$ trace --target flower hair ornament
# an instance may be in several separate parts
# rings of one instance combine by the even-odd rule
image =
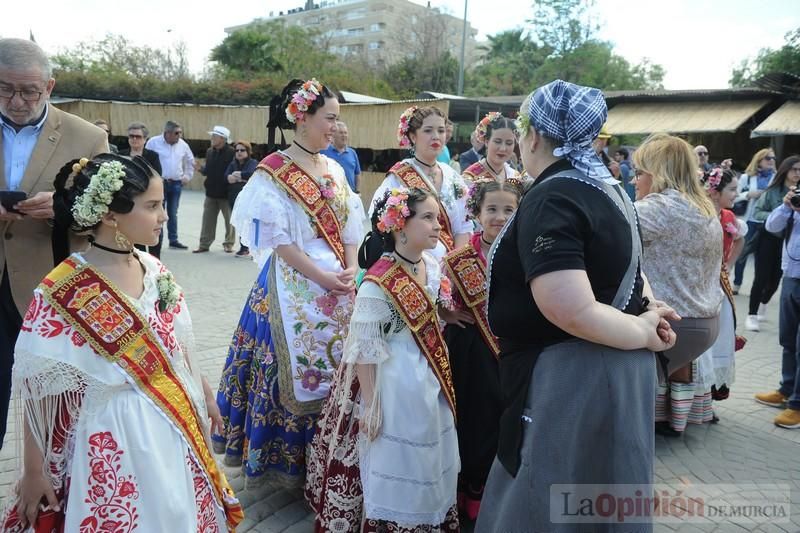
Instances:
[[[486,143],[486,136],[488,127],[490,123],[503,115],[499,112],[490,112],[478,123],[475,129],[476,139],[482,143]]]
[[[390,233],[393,231],[398,231],[404,228],[406,220],[411,214],[408,204],[409,190],[405,188],[393,188],[385,193],[383,197],[384,203],[383,207],[378,212],[378,216],[377,229],[382,233]]]
[[[483,185],[487,183],[494,182],[495,180],[491,178],[483,177],[469,183],[467,195],[466,207],[469,218],[477,219],[478,215],[480,211],[480,207],[477,203],[478,189]]]
[[[125,171],[121,162],[117,161],[106,161],[100,165],[99,169],[91,178],[89,185],[76,199],[71,211],[75,222],[82,227],[91,227],[98,223],[108,211],[109,206],[113,199],[113,195],[122,188]],[[89,162],[84,157],[80,162],[73,165],[73,171],[76,175],[84,169]]]
[[[409,125],[411,118],[418,108],[418,106],[411,106],[402,113],[400,117],[397,132],[397,137],[400,148],[411,148],[411,142],[408,136]]]
[[[286,108],[286,118],[293,124],[295,124],[304,117],[310,106],[321,94],[323,90],[323,85],[314,78],[302,84],[300,88],[295,92]]]
[[[707,190],[716,189],[721,182],[723,175],[723,170],[718,167],[709,171],[704,174],[702,179]]]
[[[527,113],[519,113],[515,121],[516,123],[517,133],[519,138],[522,138],[526,136],[530,128],[530,118]]]

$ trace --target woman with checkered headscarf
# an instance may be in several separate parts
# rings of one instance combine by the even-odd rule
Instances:
[[[637,486],[647,494],[652,480],[654,445],[653,425],[656,358],[653,353],[673,346],[676,337],[665,318],[678,319],[672,310],[654,299],[641,269],[641,245],[633,206],[591,146],[606,119],[607,109],[601,90],[557,80],[534,91],[524,102],[519,119],[520,149],[525,168],[534,181],[515,214],[497,238],[489,256],[489,323],[501,346],[500,371],[502,389],[506,395],[497,456],[486,487],[476,531],[584,531],[597,518],[573,515],[581,497],[597,496],[579,491],[613,483]],[[574,485],[566,498],[558,489],[551,500],[551,486]],[[615,530],[615,524],[592,525],[592,531]],[[649,530],[651,525],[638,523],[636,531]]]

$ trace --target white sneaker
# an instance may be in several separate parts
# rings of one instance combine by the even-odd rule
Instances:
[[[759,321],[764,321],[766,317],[767,308],[767,304],[763,303],[759,305],[757,316]]]
[[[738,295],[741,287],[742,286],[734,284],[732,288],[732,291],[734,295]]]
[[[746,319],[745,326],[746,331],[753,331],[757,332],[760,331],[758,316],[756,315],[748,315]]]

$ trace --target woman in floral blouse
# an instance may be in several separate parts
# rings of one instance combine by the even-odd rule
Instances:
[[[664,354],[669,361],[669,382],[659,386],[656,402],[656,429],[671,435],[678,435],[684,430],[688,419],[711,421],[710,401],[702,413],[690,413],[696,395],[704,397],[708,391],[696,391],[694,380],[696,367],[692,363],[715,342],[719,329],[719,316],[722,299],[718,281],[722,255],[722,231],[713,205],[697,176],[697,156],[690,145],[679,138],[664,134],[656,134],[649,137],[634,153],[637,196],[636,204],[644,249],[644,270],[656,298],[664,301],[682,317],[681,321],[673,324],[678,339],[674,347]]]

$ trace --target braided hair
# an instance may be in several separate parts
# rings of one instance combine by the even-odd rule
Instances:
[[[108,206],[109,211],[122,214],[128,213],[133,209],[135,197],[146,191],[152,178],[159,175],[142,156],[129,157],[108,153],[104,153],[97,156],[80,168],[79,159],[74,159],[65,164],[58,173],[54,181],[53,208],[54,213],[53,244],[54,259],[57,264],[69,255],[69,243],[68,230],[78,233],[85,233],[96,228],[100,222],[88,227],[80,225],[74,218],[72,209],[77,199],[84,193],[103,163],[115,161],[121,163],[125,173],[122,179],[123,184],[119,191],[115,192]],[[77,166],[81,169],[76,171],[73,166]]]
[[[467,204],[467,208],[469,215],[477,221],[485,198],[488,193],[497,191],[510,192],[516,197],[518,204],[523,193],[523,185],[520,179],[508,179],[503,182],[497,180],[483,178],[471,184]]]

